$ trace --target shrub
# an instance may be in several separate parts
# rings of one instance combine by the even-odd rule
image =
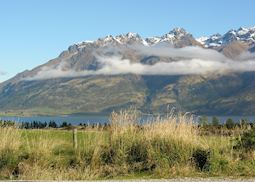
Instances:
[[[17,154],[16,154],[12,151],[8,150],[4,150],[0,152],[0,170],[5,167],[10,168],[14,168],[16,167],[18,163],[18,159]]]
[[[114,162],[115,152],[112,148],[113,147],[107,146],[102,146],[101,149],[100,157],[102,164],[112,164]]]
[[[238,138],[237,139],[237,144],[233,147],[236,149],[244,149],[246,151],[250,151],[255,150],[255,128],[252,128],[254,129],[245,132]]]
[[[215,155],[213,159],[213,156],[210,160],[210,172],[220,173],[218,172],[222,173],[226,174],[226,173],[229,169],[229,161],[225,158],[223,156],[219,156],[215,157]]]
[[[140,142],[139,143],[137,142],[138,143],[133,143],[129,151],[128,152],[127,161],[129,164],[141,162],[146,162],[148,157],[147,146]]]
[[[209,164],[210,166],[209,162],[210,152],[205,150],[200,149],[196,149],[198,150],[195,150],[192,156],[192,158],[197,168],[201,170],[201,171],[204,170],[209,170]]]

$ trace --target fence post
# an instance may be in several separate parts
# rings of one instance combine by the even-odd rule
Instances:
[[[76,151],[77,147],[77,130],[75,127],[73,130],[73,147]]]

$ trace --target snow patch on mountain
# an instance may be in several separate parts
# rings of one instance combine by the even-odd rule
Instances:
[[[226,33],[224,35],[216,34],[213,35],[207,38],[203,37],[197,38],[196,40],[206,47],[208,48],[211,47],[217,47],[228,44],[229,43],[235,41],[241,41],[246,42],[255,43],[255,27],[250,28],[246,28],[240,27],[239,29],[235,30],[234,29],[230,30]]]
[[[153,46],[157,45],[161,43],[167,43],[174,44],[179,41],[187,37],[188,38],[193,36],[182,28],[175,28],[162,36],[157,36],[153,37],[143,38],[138,34],[133,32],[130,32],[126,34],[122,34],[115,36],[109,35],[103,38],[100,38],[94,41],[84,41],[73,45],[68,48],[74,50],[82,50],[88,46],[95,45],[101,47],[112,45],[130,45],[137,44],[147,46]],[[203,36],[194,40],[203,45],[204,47],[209,48],[219,47],[227,44],[234,41],[242,41],[251,43],[255,43],[255,27],[247,28],[241,27],[236,30],[232,29],[227,32],[223,35],[218,34],[214,34],[210,36]]]

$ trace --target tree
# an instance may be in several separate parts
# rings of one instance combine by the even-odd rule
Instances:
[[[60,127],[63,127],[61,128],[66,127],[68,126],[67,122],[63,122]]]
[[[30,129],[30,123],[28,122],[22,122],[21,127],[23,129]]]
[[[233,129],[235,125],[234,121],[230,118],[229,117],[226,121],[225,126],[226,124],[227,129]]]
[[[212,120],[212,124],[214,127],[218,127],[220,125],[219,120],[216,116],[213,116]]]
[[[55,121],[50,121],[49,123],[49,127],[52,128],[57,128],[57,125]]]

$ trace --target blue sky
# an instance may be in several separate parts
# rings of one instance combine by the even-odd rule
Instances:
[[[29,69],[44,63],[56,57],[71,44],[85,40],[93,40],[110,34],[115,35],[130,32],[137,32],[143,37],[158,35],[162,35],[175,27],[182,27],[197,37],[204,35],[209,35],[217,32],[223,33],[232,28],[236,29],[241,26],[250,27],[255,25],[254,0],[244,0],[240,1],[228,0],[180,0],[176,1],[166,0],[90,0],[92,1],[81,0],[1,0],[0,9],[0,82],[5,80],[24,70]]]

